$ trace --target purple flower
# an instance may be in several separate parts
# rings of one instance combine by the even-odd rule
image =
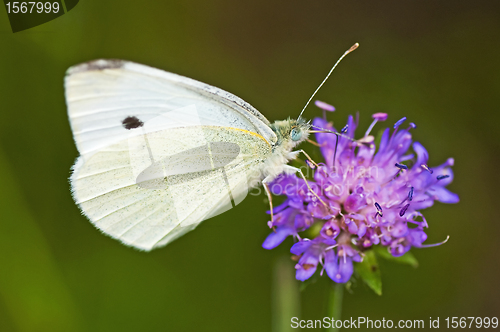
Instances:
[[[335,111],[335,107],[327,103],[317,100],[315,101],[315,105],[323,110],[331,112],[333,112]]]
[[[324,254],[327,246],[320,238],[316,238],[316,239],[309,241],[308,240],[300,241],[294,244],[291,249],[291,253],[300,257],[296,266],[296,279],[301,281],[305,281],[313,275],[317,268],[318,263]]]
[[[406,117],[395,122],[394,129],[385,128],[377,147],[370,133],[377,121],[384,121],[388,118],[386,113],[377,113],[372,116],[374,120],[362,138],[354,139],[357,123],[351,115],[342,134],[316,133],[316,139],[325,161],[316,168],[308,170],[315,174],[309,184],[323,202],[308,190],[305,181],[295,175],[281,175],[272,184],[274,194],[287,196],[285,202],[274,209],[274,222],[268,224],[274,230],[263,243],[264,248],[273,249],[291,235],[297,240],[290,252],[296,256],[296,279],[303,281],[311,277],[317,270],[319,265],[333,281],[345,284],[353,274],[353,262],[361,262],[365,251],[376,245],[385,246],[393,256],[401,256],[413,247],[428,247],[433,245],[423,244],[427,238],[425,231],[428,226],[426,219],[420,211],[433,205],[436,200],[445,203],[458,203],[459,197],[445,188],[453,179],[452,167],[455,160],[451,158],[437,167],[428,167],[428,153],[421,143],[412,141],[411,130],[417,127],[412,123],[402,130]],[[312,126],[338,132],[333,126],[322,118],[315,118]],[[317,230],[312,239],[303,238],[300,232]],[[324,108],[323,102],[317,105]],[[312,225],[319,225],[310,230]]]

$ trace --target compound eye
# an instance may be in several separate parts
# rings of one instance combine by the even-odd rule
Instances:
[[[301,139],[302,135],[301,129],[293,128],[291,132],[291,138],[293,141],[297,141]]]

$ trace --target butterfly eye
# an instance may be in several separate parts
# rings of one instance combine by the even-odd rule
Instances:
[[[302,135],[302,132],[299,130],[301,129],[293,128],[291,132],[291,138],[293,141],[297,141],[301,139]]]

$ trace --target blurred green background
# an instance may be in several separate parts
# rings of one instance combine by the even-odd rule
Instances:
[[[338,107],[331,119],[343,124],[348,115],[360,111],[362,129],[367,127],[373,112],[389,112],[389,126],[404,115],[418,125],[413,137],[429,149],[431,167],[455,157],[455,180],[449,188],[461,196],[459,205],[438,204],[424,212],[430,225],[428,243],[438,242],[450,235],[449,243],[437,248],[411,250],[421,263],[418,269],[382,261],[383,295],[379,297],[361,283],[354,284],[353,293],[345,293],[343,316],[393,320],[441,318],[441,327],[448,316],[492,316],[500,314],[499,249],[500,225],[494,199],[498,197],[500,141],[498,135],[500,112],[500,1],[329,1],[263,1],[241,2],[225,0],[144,1],[110,1],[82,0],[72,11],[46,24],[13,35],[3,8],[0,15],[0,331],[271,331],[273,267],[280,256],[287,255],[292,239],[270,252],[260,247],[268,232],[265,197],[248,196],[241,205],[207,222],[165,248],[148,253],[137,252],[99,233],[80,213],[69,192],[68,175],[77,153],[67,119],[63,86],[64,71],[72,65],[97,58],[117,58],[130,60],[184,75],[226,89],[254,105],[271,121],[297,115],[337,58],[356,41],[362,46],[342,63],[316,97]],[[325,316],[330,280],[324,277],[301,292],[301,319],[320,319]],[[313,106],[304,113],[307,118],[321,114]],[[315,148],[304,144],[307,151]]]

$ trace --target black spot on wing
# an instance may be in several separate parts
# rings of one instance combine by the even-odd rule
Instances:
[[[123,127],[128,130],[136,128],[141,127],[145,124],[144,123],[134,116],[127,116],[122,122]]]

